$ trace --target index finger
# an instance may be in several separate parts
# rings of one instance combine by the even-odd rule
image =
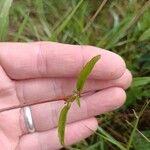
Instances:
[[[36,42],[32,43],[0,43],[0,63],[10,78],[18,80],[21,79],[26,79],[42,77],[76,77],[85,64],[94,56],[99,54],[101,55],[101,59],[96,65],[91,73],[90,77],[94,79],[109,80],[115,79],[121,77],[125,70],[125,64],[122,58],[118,55],[112,52],[102,49],[91,46],[85,46],[73,45],[63,44],[51,42]]]

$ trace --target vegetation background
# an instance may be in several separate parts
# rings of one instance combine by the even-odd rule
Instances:
[[[150,98],[150,0],[60,0],[0,0],[0,41],[22,41],[27,42],[31,41],[44,40],[56,41],[73,44],[86,44],[101,47],[120,54],[125,60],[134,77],[133,83],[131,87],[127,92],[128,96],[127,101],[122,108],[116,111],[103,115],[97,117],[101,122],[100,126],[95,134],[89,138],[74,146],[66,148],[68,150],[127,150],[150,150],[150,104],[149,106]]]

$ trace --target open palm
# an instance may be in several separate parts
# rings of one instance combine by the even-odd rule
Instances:
[[[94,116],[113,110],[119,107],[124,103],[126,96],[124,90],[130,85],[132,78],[130,73],[126,68],[125,64],[121,57],[109,51],[89,46],[79,46],[47,42],[38,42],[34,43],[0,43],[0,143],[1,149],[10,150],[50,150],[62,148],[58,139],[57,128],[57,124],[60,110],[62,107],[67,96],[71,95],[75,85],[77,77],[84,64],[97,54],[101,54],[101,60],[96,65],[90,76],[89,80],[86,83],[83,94],[81,98],[81,109],[74,103],[69,113],[67,124],[65,142],[68,145],[73,144],[91,135],[93,131],[97,129],[97,122]],[[25,125],[24,116],[22,109],[25,105],[31,105],[33,120],[36,130],[33,134],[29,133]]]

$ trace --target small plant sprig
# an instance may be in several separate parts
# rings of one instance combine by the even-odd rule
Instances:
[[[67,120],[67,115],[72,104],[72,103],[76,100],[77,103],[80,108],[80,98],[82,91],[84,87],[84,85],[87,79],[95,65],[98,61],[100,59],[100,55],[96,55],[98,56],[93,57],[83,68],[80,73],[76,83],[76,88],[73,93],[72,96],[68,97],[65,104],[60,113],[59,119],[58,122],[58,134],[60,142],[63,146],[65,145],[64,141],[65,135],[65,128]]]

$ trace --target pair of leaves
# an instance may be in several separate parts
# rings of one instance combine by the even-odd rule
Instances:
[[[88,77],[92,71],[95,65],[98,61],[100,59],[100,55],[96,55],[98,56],[93,57],[84,67],[81,71],[77,80],[76,87],[76,89],[72,96],[71,96],[67,99],[67,103],[62,109],[60,113],[58,124],[58,131],[59,139],[61,144],[64,145],[65,133],[65,128],[67,120],[67,115],[71,106],[72,102],[76,101],[79,107],[80,107],[80,95],[84,87],[84,85]]]

